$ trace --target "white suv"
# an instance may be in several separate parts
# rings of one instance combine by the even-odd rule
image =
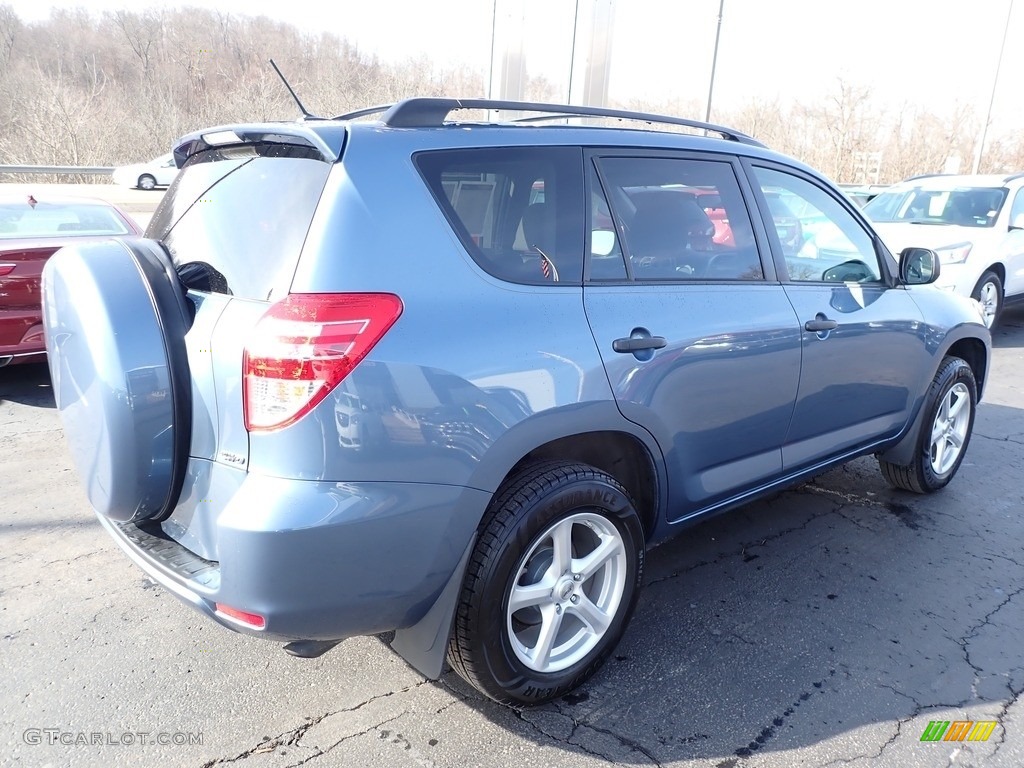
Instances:
[[[983,305],[986,325],[991,328],[996,323],[1005,303],[1024,300],[1024,174],[1009,175],[939,175],[915,177],[890,188],[873,199],[863,209],[876,225],[876,229],[892,252],[896,255],[909,246],[927,247],[939,253],[942,267],[936,286],[975,298]]]

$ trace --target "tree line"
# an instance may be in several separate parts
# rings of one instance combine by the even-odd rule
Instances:
[[[82,9],[54,10],[46,21],[25,24],[8,4],[0,7],[0,164],[113,165],[145,160],[167,151],[177,138],[196,129],[225,123],[294,119],[299,111],[267,61],[274,57],[311,113],[329,116],[414,95],[482,96],[486,92],[483,69],[440,69],[424,58],[385,63],[334,32],[305,33],[284,22],[196,8],[108,12],[97,16]],[[777,150],[795,156],[841,182],[892,182],[920,173],[943,171],[949,157],[960,157],[962,172],[970,168],[982,122],[969,106],[953,104],[942,112],[909,102],[898,110],[879,108],[868,89],[841,81],[827,98],[813,102],[752,99],[741,108],[714,113],[714,120],[752,135]],[[989,137],[980,170],[987,172],[1024,171],[1024,130]],[[703,115],[703,104],[674,100],[656,102],[625,99],[608,106],[688,116]],[[540,76],[529,78],[525,98],[540,101],[564,101],[565,89]]]

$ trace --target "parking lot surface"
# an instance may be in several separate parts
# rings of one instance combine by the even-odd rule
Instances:
[[[803,485],[705,522],[651,552],[637,614],[615,655],[589,684],[551,705],[521,710],[489,703],[449,671],[438,681],[425,681],[377,638],[353,638],[315,661],[289,657],[275,644],[233,634],[199,616],[153,583],[121,553],[90,512],[62,435],[45,366],[10,366],[0,371],[0,764],[26,766],[368,766],[648,765],[729,768],[813,766],[1024,766],[1024,552],[1024,311],[1009,311],[994,336],[994,367],[965,463],[951,486],[930,498],[891,491],[871,458],[864,458]],[[921,741],[931,721],[996,723],[985,741]]]

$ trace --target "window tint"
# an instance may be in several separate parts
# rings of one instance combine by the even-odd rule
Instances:
[[[302,157],[308,150],[277,145],[265,148],[247,146],[230,150],[212,150],[193,157],[165,195],[147,228],[146,236],[163,241],[180,273],[202,277],[186,284],[196,288],[265,301],[288,291],[307,232],[332,165],[321,160]],[[293,151],[297,156],[262,157],[261,151],[279,155]]]
[[[584,213],[581,153],[578,149],[543,147],[503,147],[495,148],[428,152],[418,154],[415,159],[418,168],[456,233],[471,256],[484,270],[501,279],[526,284],[580,283],[582,279],[584,237]]]
[[[726,162],[669,158],[640,158],[610,157],[598,161],[611,206],[615,213],[632,275],[637,280],[760,280],[763,274],[749,219],[732,166]],[[598,228],[598,215],[594,214],[594,227]]]
[[[1019,226],[1024,227],[1024,186],[1017,191],[1010,213],[1010,224],[1014,226]]]
[[[616,232],[609,205],[594,166],[590,165],[589,169],[590,209],[590,223],[591,231],[588,279],[593,281],[608,280],[626,280],[627,276],[621,247]]]
[[[755,174],[766,198],[771,219],[769,231],[776,238],[786,262],[790,279],[794,281],[829,282],[879,282],[882,274],[871,236],[840,203],[823,189],[799,177],[767,168],[755,168]]]

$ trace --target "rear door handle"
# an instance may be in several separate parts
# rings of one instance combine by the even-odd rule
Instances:
[[[838,327],[838,321],[826,318],[824,315],[819,314],[814,320],[810,320],[806,322],[804,327],[806,331],[813,332],[825,332],[833,330]]]
[[[634,353],[638,351],[661,349],[667,345],[667,341],[664,337],[652,336],[645,336],[643,337],[631,337],[615,339],[612,343],[613,350],[618,353]]]

